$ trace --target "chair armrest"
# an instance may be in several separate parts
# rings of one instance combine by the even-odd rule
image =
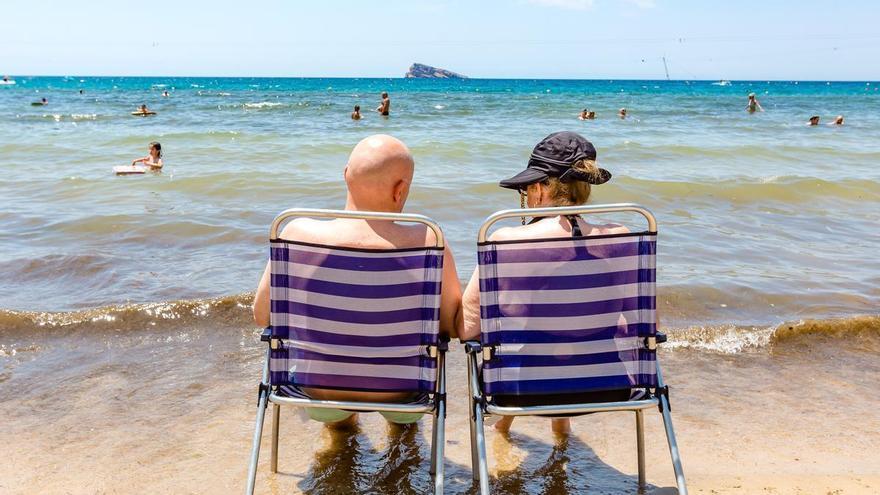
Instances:
[[[264,328],[260,336],[260,340],[263,342],[269,342],[271,339],[271,327],[268,327]]]
[[[464,345],[465,352],[468,354],[478,354],[482,351],[482,347],[480,341],[461,341]]]

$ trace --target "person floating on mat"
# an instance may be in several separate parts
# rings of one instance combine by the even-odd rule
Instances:
[[[132,161],[132,166],[138,163],[142,163],[153,171],[160,171],[163,167],[161,143],[157,142],[152,142],[149,144],[148,155],[146,156]]]
[[[522,205],[530,208],[572,206],[585,204],[591,195],[591,186],[603,184],[611,178],[611,173],[595,165],[597,154],[593,144],[575,132],[558,132],[548,136],[534,147],[526,169],[514,176],[499,183],[501,187],[519,191]],[[554,217],[539,217],[526,225],[499,229],[490,236],[491,241],[572,237],[627,233],[627,227],[615,224],[593,224],[578,216],[558,216]],[[579,394],[495,397],[497,405],[518,407],[548,404],[569,404],[586,402],[630,400],[630,389],[607,392],[594,392]],[[479,272],[475,270],[464,292],[463,299],[464,328],[461,334],[461,340],[476,340],[480,338],[480,285]],[[563,434],[570,432],[570,419],[565,418],[552,418],[552,431]],[[512,424],[514,417],[506,415],[495,424],[496,429],[507,432]]]
[[[388,135],[373,135],[355,145],[343,174],[348,189],[345,210],[401,213],[409,193],[414,171],[413,158],[404,143]],[[288,223],[280,234],[280,238],[306,243],[365,249],[401,249],[433,245],[435,241],[434,233],[424,225],[404,225],[392,222],[341,218],[328,221],[305,218],[299,218]],[[456,337],[461,326],[461,289],[452,253],[447,245],[444,253],[439,325],[441,334]],[[412,397],[406,393],[384,392],[362,392],[301,387],[301,391],[313,399],[326,400],[381,402],[402,402]],[[253,310],[255,322],[262,327],[270,325],[270,266],[267,265],[256,292]],[[357,413],[336,409],[306,408],[309,418],[337,427],[347,427],[357,423]],[[381,412],[389,422],[404,424],[417,422],[423,413]]]

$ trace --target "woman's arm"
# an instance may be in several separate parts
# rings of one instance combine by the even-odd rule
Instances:
[[[264,271],[255,294],[253,309],[254,322],[261,327],[269,326],[270,322],[270,266],[268,263]]]
[[[144,158],[137,159],[132,161],[132,166],[136,164],[137,163],[145,163],[143,162],[147,161],[148,157],[142,157]]]
[[[440,310],[440,327],[441,333],[452,338],[457,338],[460,334],[463,325],[461,308],[462,294],[461,288],[452,252],[448,245],[445,248],[443,265],[441,299]]]
[[[459,335],[460,340],[475,340],[479,338],[480,334],[480,305],[479,282],[479,275],[478,268],[475,268],[471,278],[464,291],[462,300],[463,328]]]

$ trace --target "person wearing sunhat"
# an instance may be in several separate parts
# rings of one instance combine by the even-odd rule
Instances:
[[[759,111],[763,112],[764,110],[756,98],[756,96],[754,92],[748,94],[748,101],[746,110],[750,113],[754,113],[759,110]]]
[[[551,134],[536,145],[531,154],[526,169],[511,177],[500,182],[501,187],[519,192],[522,207],[555,207],[581,205],[588,201],[592,186],[606,183],[613,176],[610,172],[596,165],[597,153],[592,143],[577,133],[564,131]],[[539,217],[525,225],[498,229],[489,237],[492,241],[585,236],[625,233],[629,231],[626,227],[615,224],[594,224],[578,216]],[[480,332],[479,273],[475,270],[463,294],[464,329],[459,337],[463,340],[479,339]],[[602,392],[602,397],[592,396],[586,398],[579,395],[555,396],[540,396],[549,403],[564,403],[572,400],[609,401],[629,399],[629,390]],[[552,418],[552,428],[554,432],[564,434],[570,431],[569,418]],[[496,429],[508,431],[514,417],[504,417],[496,423]],[[508,398],[518,399],[518,403],[505,404],[523,406],[539,404],[521,402],[534,398],[528,395]]]

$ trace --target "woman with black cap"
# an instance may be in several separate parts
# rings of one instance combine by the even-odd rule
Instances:
[[[548,136],[535,146],[529,160],[527,168],[515,176],[500,182],[501,187],[516,190],[520,193],[522,207],[555,207],[581,205],[588,201],[591,191],[591,186],[606,183],[612,174],[596,165],[596,150],[588,140],[574,132],[558,132]],[[524,226],[501,228],[489,237],[494,241],[586,236],[625,233],[629,230],[622,225],[612,224],[599,225],[590,223],[578,216],[538,217]],[[460,338],[464,340],[478,339],[480,334],[479,274],[476,269],[463,295],[464,328]],[[589,396],[515,396],[508,399],[511,403],[503,405],[518,406],[539,405],[539,401],[551,404],[622,400],[629,400],[629,390],[604,393],[608,397]],[[552,418],[552,430],[557,433],[566,433],[570,431],[569,418]],[[514,417],[508,416],[496,422],[496,429],[508,431]]]

